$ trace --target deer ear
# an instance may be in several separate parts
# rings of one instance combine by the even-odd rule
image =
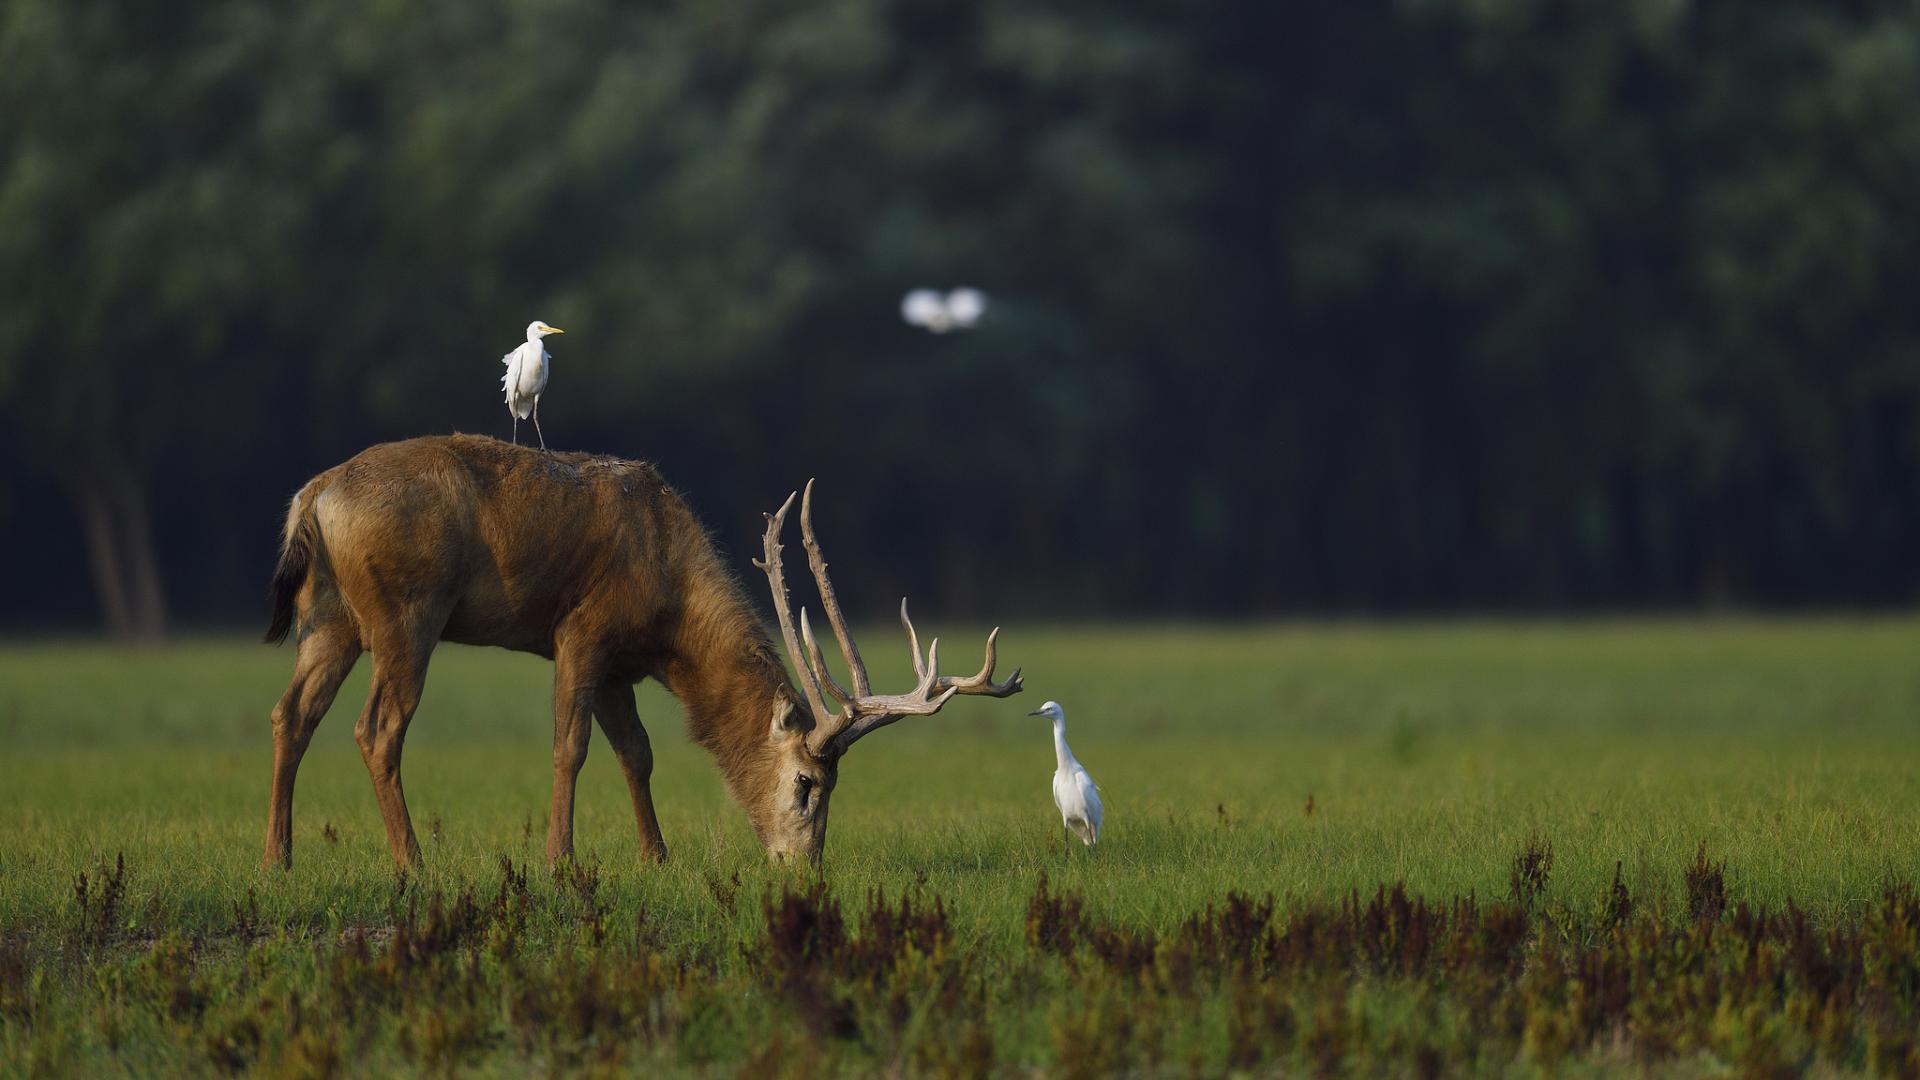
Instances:
[[[796,734],[802,734],[806,730],[803,715],[795,706],[793,702],[784,696],[778,696],[773,705],[769,735],[771,739],[778,741]]]

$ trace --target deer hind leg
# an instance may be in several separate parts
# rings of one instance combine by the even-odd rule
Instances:
[[[557,651],[555,661],[555,712],[553,782],[547,850],[548,862],[555,863],[574,854],[573,822],[576,781],[588,753],[594,704],[601,680],[599,669],[586,650],[570,648],[563,643]]]
[[[665,861],[666,849],[652,800],[650,786],[653,758],[649,739],[636,709],[633,686],[618,682],[602,685],[595,699],[595,713],[601,728],[618,759],[628,785],[634,808],[639,839],[643,856],[654,861]]]
[[[353,668],[362,649],[351,629],[344,626],[321,626],[300,637],[293,679],[272,713],[274,759],[263,868],[290,867],[292,843],[292,799],[297,771],[314,732],[330,707],[343,680]]]
[[[383,649],[376,643],[370,694],[354,733],[369,772],[395,863],[403,869],[420,865],[422,855],[411,824],[401,782],[401,754],[406,730],[420,701],[431,645]]]

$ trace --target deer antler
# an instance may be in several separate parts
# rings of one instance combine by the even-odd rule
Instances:
[[[937,638],[930,643],[923,660],[904,597],[899,614],[908,639],[917,683],[912,690],[896,695],[873,695],[866,667],[844,618],[811,522],[811,479],[802,496],[802,537],[824,609],[847,664],[853,685],[851,691],[840,685],[828,669],[804,606],[800,611],[797,634],[782,570],[780,536],[795,497],[792,493],[775,514],[766,515],[768,523],[763,540],[765,557],[753,561],[768,577],[783,640],[816,723],[808,741],[815,754],[842,753],[863,735],[909,715],[929,715],[939,711],[955,694],[1007,697],[1024,689],[1019,669],[1003,682],[995,683],[991,678],[996,661],[997,626],[987,637],[983,669],[969,678],[937,675]],[[824,696],[830,695],[843,706],[838,713],[827,708]]]

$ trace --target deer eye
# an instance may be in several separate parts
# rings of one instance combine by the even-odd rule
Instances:
[[[813,777],[806,775],[801,775],[796,778],[798,789],[798,807],[803,811],[807,809],[810,797],[815,781]]]

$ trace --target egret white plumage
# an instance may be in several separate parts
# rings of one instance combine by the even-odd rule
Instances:
[[[949,317],[956,328],[965,329],[973,327],[984,314],[986,307],[986,297],[980,290],[963,286],[950,291],[946,298],[946,306]]]
[[[948,319],[944,298],[938,292],[928,289],[917,289],[908,293],[902,300],[901,313],[904,320],[909,324],[929,329],[936,333],[943,333],[947,329]]]
[[[540,442],[541,449],[545,449],[544,436],[538,421],[539,400],[549,380],[550,354],[545,350],[542,339],[549,335],[566,333],[540,320],[536,320],[527,326],[526,342],[502,357],[506,370],[502,380],[506,403],[514,419],[513,440],[517,445],[517,422],[532,417]]]
[[[922,327],[936,334],[942,334],[951,330],[972,328],[984,314],[987,304],[986,296],[978,289],[963,287],[954,289],[944,295],[933,289],[917,289],[906,294],[901,303],[901,315],[908,324]]]
[[[1089,847],[1097,842],[1102,822],[1103,810],[1096,785],[1085,768],[1077,760],[1068,746],[1064,731],[1064,711],[1056,701],[1049,700],[1028,715],[1049,717],[1052,722],[1057,766],[1052,781],[1053,798],[1062,816],[1063,830],[1077,837]]]

